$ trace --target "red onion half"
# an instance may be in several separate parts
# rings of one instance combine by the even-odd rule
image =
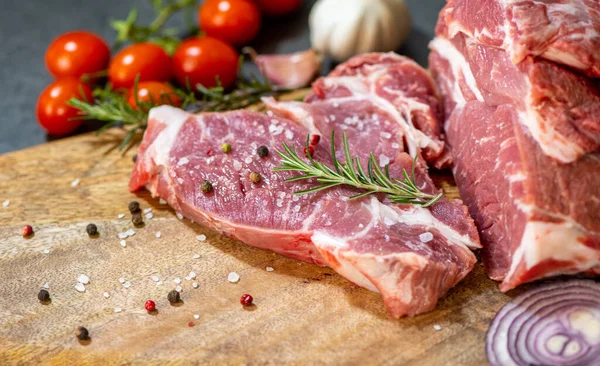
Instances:
[[[572,280],[567,282],[556,282],[540,286],[517,297],[501,309],[493,320],[486,337],[486,354],[491,366],[530,365],[600,365],[600,283],[590,280]]]

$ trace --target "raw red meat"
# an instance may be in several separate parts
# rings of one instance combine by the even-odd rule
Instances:
[[[451,1],[440,15],[435,38],[431,44],[430,66],[445,98],[447,140],[453,161],[453,172],[462,197],[475,220],[482,238],[484,263],[491,278],[503,281],[500,288],[505,291],[532,280],[553,275],[583,272],[600,275],[600,118],[600,94],[593,81],[547,60],[527,57],[515,65],[511,49],[503,50],[501,44],[494,45],[481,41],[481,34],[472,38],[470,33],[456,32],[458,20],[451,17],[458,11],[451,6],[468,6],[462,1]],[[581,2],[562,2],[562,10],[575,11],[569,4]],[[469,29],[475,20],[467,19],[461,29]],[[558,1],[547,2],[556,7]]]
[[[391,315],[395,317],[418,314],[434,308],[438,298],[442,296],[471,270],[476,260],[469,248],[480,248],[477,231],[460,200],[449,202],[443,199],[429,209],[418,206],[389,204],[384,197],[370,196],[355,200],[347,200],[357,190],[341,187],[302,196],[293,195],[293,191],[310,187],[312,183],[284,183],[293,173],[271,171],[280,162],[274,151],[280,149],[283,142],[294,144],[300,152],[309,134],[321,136],[315,146],[315,155],[319,160],[330,163],[330,129],[336,129],[340,146],[342,132],[348,132],[353,155],[365,159],[371,150],[378,154],[382,164],[389,163],[390,175],[399,177],[402,169],[409,169],[413,161],[400,144],[394,145],[392,137],[404,136],[404,125],[383,114],[376,120],[372,114],[382,112],[378,105],[362,104],[361,113],[354,119],[354,110],[347,111],[341,104],[323,117],[318,110],[320,102],[283,104],[267,101],[274,112],[269,115],[247,111],[193,115],[175,108],[164,106],[151,110],[147,128],[130,184],[131,191],[146,187],[154,195],[166,199],[171,207],[190,219],[250,245],[316,264],[329,266],[356,284],[381,294]],[[438,193],[420,159],[416,171],[416,183],[424,192]],[[199,186],[205,180],[213,182],[214,192],[204,194]],[[267,146],[271,153],[265,158],[258,157],[255,150],[262,145]],[[262,175],[261,183],[253,184],[248,178],[251,171]],[[220,146],[224,143],[232,144],[232,150],[229,154],[221,153]],[[295,118],[298,113],[305,113],[303,121],[282,118],[283,113]],[[353,119],[350,124],[345,122],[346,117]],[[371,136],[366,141],[360,136]]]
[[[529,56],[536,56],[580,70],[591,76],[600,77],[600,2],[596,0],[448,0],[447,5],[439,15],[449,27],[448,35],[450,39],[460,32],[475,40],[480,44],[505,50],[513,63],[518,64]]]

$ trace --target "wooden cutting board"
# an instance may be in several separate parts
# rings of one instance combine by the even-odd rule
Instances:
[[[120,153],[116,147],[123,137],[122,131],[114,130],[100,136],[89,134],[62,140],[0,156],[0,203],[10,199],[10,205],[0,208],[0,364],[120,364],[141,363],[282,364],[480,365],[486,363],[484,337],[492,317],[510,298],[497,290],[497,284],[486,277],[480,264],[440,302],[436,310],[420,316],[395,320],[389,317],[378,294],[357,287],[331,270],[285,258],[215,234],[187,220],[179,220],[171,209],[146,193],[131,194],[127,189],[135,149]],[[144,209],[152,208],[153,217],[121,246],[118,234],[133,228],[127,206],[131,200],[138,200]],[[181,278],[183,303],[172,307],[167,300],[167,293],[176,287],[175,278]],[[435,178],[449,197],[458,197],[449,175],[439,175]],[[77,326],[86,326],[92,341],[83,345],[74,337]],[[37,299],[37,292],[47,283],[53,301],[43,306]],[[253,294],[256,305],[249,309],[240,306],[239,299],[243,293]],[[83,294],[74,289],[80,274],[88,275],[90,281]],[[98,238],[90,239],[84,230],[88,223],[96,223],[100,233]],[[24,224],[32,224],[35,236],[26,240],[19,235]],[[159,312],[149,315],[143,307],[146,299],[154,299]],[[227,276],[232,271],[242,276],[237,284],[228,283]],[[196,280],[185,280],[191,271],[196,273]],[[207,236],[203,243],[195,238],[202,234]],[[119,278],[131,282],[126,289]],[[151,276],[157,276],[163,284],[157,284]]]

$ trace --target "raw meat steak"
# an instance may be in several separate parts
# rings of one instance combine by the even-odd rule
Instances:
[[[176,211],[197,222],[250,245],[316,264],[330,266],[347,279],[370,290],[380,292],[391,315],[395,317],[417,314],[433,309],[438,298],[442,296],[471,270],[476,260],[469,248],[479,247],[477,232],[464,207],[458,202],[441,201],[429,209],[411,205],[390,205],[374,196],[353,200],[346,199],[356,190],[341,187],[306,195],[293,195],[293,191],[310,187],[312,183],[287,183],[283,180],[294,175],[289,172],[272,172],[279,162],[274,149],[280,149],[283,142],[293,143],[301,152],[310,129],[287,119],[246,111],[193,115],[172,107],[164,106],[150,110],[149,124],[142,142],[130,184],[132,192],[145,186],[153,195],[163,197]],[[390,164],[390,174],[395,175],[412,164],[412,157],[397,149]],[[425,191],[436,192],[423,166],[419,164],[416,173],[417,184]],[[315,154],[320,160],[329,161],[329,137],[324,135],[315,146]],[[204,194],[200,187],[204,179],[212,182],[215,190]],[[266,145],[271,152],[264,158],[257,157],[256,147]],[[259,184],[250,183],[249,172],[259,172],[263,178]],[[353,144],[353,154],[365,157],[366,151],[357,143]],[[221,152],[220,145],[229,142],[233,150],[228,154]]]
[[[480,44],[506,50],[512,62],[518,64],[529,56],[536,56],[580,70],[591,76],[600,77],[600,2],[596,0],[448,0],[447,5],[440,14],[449,28],[448,37],[452,39],[456,34],[462,33],[475,40]]]
[[[484,44],[466,34],[451,32],[445,23],[448,19],[442,10],[436,30],[436,37],[431,44],[430,66],[445,98],[447,140],[453,161],[453,172],[462,197],[479,229],[484,247],[482,254],[485,266],[491,278],[503,281],[500,287],[505,292],[522,283],[549,276],[582,272],[600,275],[600,158],[598,143],[600,139],[600,96],[592,81],[548,61],[528,57],[516,65],[511,62],[510,54],[499,48]]]

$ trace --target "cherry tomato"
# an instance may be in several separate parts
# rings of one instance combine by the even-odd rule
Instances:
[[[170,58],[163,48],[158,45],[151,43],[137,43],[129,46],[117,53],[110,63],[109,68],[109,79],[115,89],[120,88],[129,88],[134,84],[137,74],[141,75],[139,81],[169,81],[172,75]]]
[[[92,89],[87,85],[82,83],[76,78],[64,78],[56,81],[48,86],[41,94],[37,102],[36,113],[39,124],[50,134],[59,136],[68,134],[74,131],[81,125],[82,121],[69,119],[78,116],[78,109],[67,105],[67,101],[74,97],[86,101],[93,101]]]
[[[206,87],[213,87],[217,85],[216,81],[216,77],[218,77],[223,87],[227,88],[233,84],[237,77],[239,55],[231,46],[224,42],[211,37],[195,37],[182,42],[176,50],[173,56],[173,68],[176,79],[182,86],[186,86],[186,78],[189,79],[190,84],[193,88],[197,84],[201,84]]]
[[[176,94],[173,88],[166,83],[151,81],[139,82],[137,90],[137,99],[141,102],[151,102],[155,104],[167,104],[175,106],[181,105],[181,99]],[[135,91],[133,87],[129,91],[128,103],[133,109],[137,109],[135,97]]]
[[[64,34],[55,39],[50,45],[46,51],[45,60],[46,65],[49,71],[55,78],[76,77],[80,77],[84,74],[95,73],[106,69],[110,58],[110,49],[104,40],[95,34],[85,31],[72,31]]]
[[[250,0],[207,0],[199,9],[198,15],[201,29],[208,35],[236,45],[242,45],[253,39],[260,29],[260,13],[257,5]]]
[[[285,15],[291,13],[299,8],[302,3],[302,0],[257,0],[260,10],[264,13],[270,16],[278,16]]]

